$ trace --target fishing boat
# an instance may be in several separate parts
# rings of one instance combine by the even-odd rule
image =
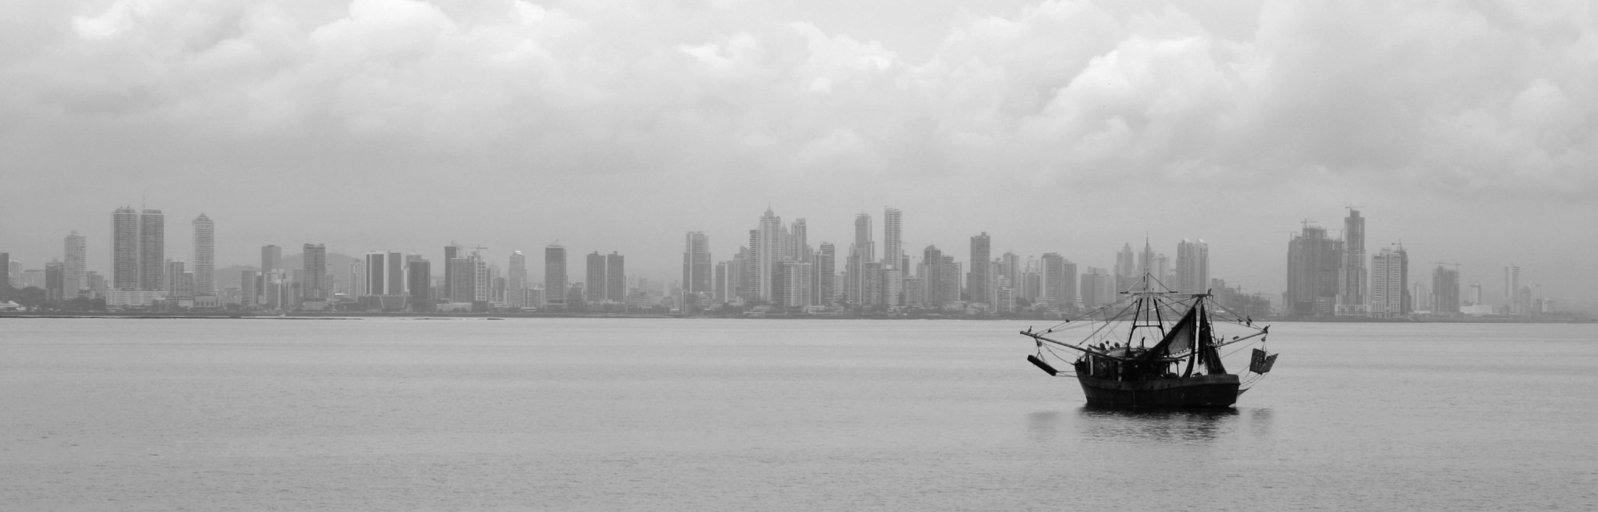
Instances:
[[[1040,331],[1030,328],[1020,333],[1033,339],[1038,351],[1026,359],[1051,376],[1077,378],[1089,407],[1122,408],[1227,408],[1270,371],[1278,355],[1265,350],[1270,326],[1255,326],[1250,317],[1237,314],[1217,304],[1210,293],[1179,293],[1164,287],[1149,274],[1133,289],[1121,292],[1119,301]],[[1228,372],[1224,361],[1228,356],[1254,345],[1247,371],[1240,374]],[[1068,363],[1070,371],[1057,370],[1055,363]]]

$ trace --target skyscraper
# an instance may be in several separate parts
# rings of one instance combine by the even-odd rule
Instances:
[[[388,287],[389,282],[387,278],[389,274],[387,252],[370,252],[365,255],[366,288],[364,296],[380,296],[390,294]]]
[[[318,301],[327,299],[329,295],[326,280],[327,271],[326,250],[324,244],[315,244],[305,243],[303,247],[302,265],[305,280],[302,284],[301,293],[304,300],[311,301]]]
[[[163,290],[166,286],[164,275],[164,215],[161,210],[145,209],[140,212],[139,219],[138,245],[139,271],[139,290]]]
[[[831,304],[836,299],[835,280],[836,271],[835,267],[836,261],[835,245],[829,242],[825,242],[820,245],[814,262],[816,266],[817,295],[815,303],[821,305]]]
[[[139,217],[137,212],[128,206],[116,209],[113,214],[112,269],[112,285],[114,290],[140,290],[139,267]]]
[[[902,213],[898,208],[887,207],[884,213],[885,236],[883,257],[882,261],[885,265],[897,268],[901,267],[904,254],[902,246]]]
[[[585,299],[590,303],[601,303],[607,300],[606,291],[605,256],[596,251],[586,256],[586,262]]]
[[[453,291],[457,289],[455,276],[457,270],[456,265],[450,263],[457,258],[464,257],[460,252],[461,247],[452,242],[451,244],[444,247],[444,258],[443,263],[445,267],[444,284],[444,290],[450,300],[461,302],[468,302],[468,298],[456,296]]]
[[[1287,269],[1287,288],[1284,299],[1290,315],[1299,316],[1328,316],[1333,314],[1340,283],[1338,279],[1343,261],[1341,241],[1328,239],[1323,228],[1310,226],[1306,222],[1301,232],[1289,242]]]
[[[87,288],[86,275],[86,239],[73,230],[64,240],[63,285],[64,298],[69,299],[76,298],[81,292]]]
[[[1458,270],[1445,268],[1440,265],[1434,269],[1432,284],[1433,304],[1433,312],[1444,314],[1460,313],[1460,295],[1459,274]]]
[[[193,270],[195,283],[194,296],[213,296],[217,293],[214,280],[215,272],[214,262],[215,248],[214,222],[203,213],[191,222],[194,230],[193,251]],[[316,282],[321,283],[322,277],[317,275]]]
[[[563,247],[557,244],[550,244],[545,251],[545,303],[550,306],[560,307],[565,305],[567,287],[566,253]]]
[[[525,301],[526,295],[527,280],[526,257],[522,251],[513,251],[509,258],[509,266],[507,270],[506,297],[506,303],[513,308],[522,308],[530,305]]]
[[[1077,278],[1075,265],[1067,260],[1057,253],[1050,252],[1042,255],[1042,291],[1043,299],[1059,307],[1071,307],[1075,301],[1077,289]]]
[[[281,247],[274,245],[266,245],[261,248],[261,268],[260,270],[263,275],[268,274],[273,271],[283,269]]]
[[[769,208],[759,220],[756,236],[750,249],[754,254],[757,298],[768,301],[773,300],[772,279],[776,263],[782,259],[778,256],[783,252],[782,242],[783,242],[781,218],[777,216]]]
[[[1210,280],[1207,243],[1200,239],[1195,242],[1184,239],[1178,244],[1176,271],[1176,291],[1191,293],[1204,293],[1209,287]]]
[[[711,256],[708,246],[708,236],[702,232],[688,232],[685,238],[685,247],[683,257],[683,270],[682,287],[689,295],[696,295],[708,292],[712,290],[711,273]]]
[[[1348,216],[1344,219],[1343,250],[1342,268],[1340,274],[1340,289],[1337,300],[1339,313],[1357,315],[1366,313],[1369,277],[1366,266],[1365,231],[1365,220],[1358,210],[1350,208]]]
[[[407,283],[409,290],[409,304],[413,312],[429,311],[434,310],[431,291],[432,284],[431,279],[430,262],[419,255],[408,255],[406,265]]]
[[[1409,290],[1407,284],[1407,254],[1401,246],[1396,248],[1385,248],[1373,257],[1371,266],[1370,313],[1379,317],[1394,317],[1406,315],[1410,312]]]
[[[987,233],[983,232],[970,238],[970,268],[967,280],[967,293],[969,302],[987,304],[991,307],[990,296],[994,291],[991,273],[990,254],[991,240]]]
[[[615,303],[625,303],[627,299],[626,288],[625,257],[614,251],[606,257],[606,278],[604,283],[606,299]]]

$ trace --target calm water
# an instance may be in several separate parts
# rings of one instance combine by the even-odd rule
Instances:
[[[1277,324],[1270,345],[1283,354],[1272,376],[1242,398],[1233,413],[1117,413],[1086,411],[1074,379],[1050,378],[1023,361],[1033,343],[1014,333],[1028,322],[512,319],[507,321],[375,319],[336,321],[222,320],[0,319],[0,510],[1088,510],[1479,509],[1590,510],[1598,507],[1598,325]]]

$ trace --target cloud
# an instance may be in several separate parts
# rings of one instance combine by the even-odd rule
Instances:
[[[1398,190],[1460,204],[1483,198],[1579,203],[1598,192],[1598,61],[1598,11],[1585,2],[1430,3],[1265,1],[1251,33],[1216,34],[1183,3],[1137,7],[1073,0],[1045,1],[997,15],[958,17],[935,48],[906,53],[861,33],[843,35],[811,20],[762,17],[761,10],[724,2],[673,3],[389,0],[216,2],[172,0],[114,0],[81,12],[28,10],[45,29],[10,37],[30,47],[1,61],[0,107],[12,122],[0,128],[0,146],[18,160],[56,167],[63,176],[27,184],[43,189],[91,174],[109,187],[177,187],[186,179],[230,174],[250,187],[276,187],[260,175],[347,185],[393,176],[461,176],[459,190],[386,184],[389,201],[420,202],[485,195],[498,204],[539,204],[516,212],[539,216],[597,203],[622,176],[654,187],[636,193],[687,196],[781,195],[797,202],[872,201],[883,195],[970,211],[1022,190],[1045,197],[1068,193],[1109,197],[1139,189],[1176,202],[1197,195],[1321,189],[1356,195]],[[309,187],[299,192],[309,205],[356,201],[346,189]],[[873,191],[843,191],[828,182],[870,183]],[[125,176],[105,176],[108,161],[129,169]],[[140,170],[172,182],[136,181]]]

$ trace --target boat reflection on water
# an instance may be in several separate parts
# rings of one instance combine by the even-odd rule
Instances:
[[[1177,443],[1206,442],[1232,434],[1244,423],[1250,424],[1255,434],[1260,432],[1258,423],[1269,423],[1270,416],[1267,410],[1263,415],[1256,410],[1245,412],[1234,409],[1196,410],[1132,410],[1112,408],[1084,407],[1078,410],[1076,425],[1085,439],[1123,441],[1147,441]],[[1268,425],[1263,428],[1268,432]]]

